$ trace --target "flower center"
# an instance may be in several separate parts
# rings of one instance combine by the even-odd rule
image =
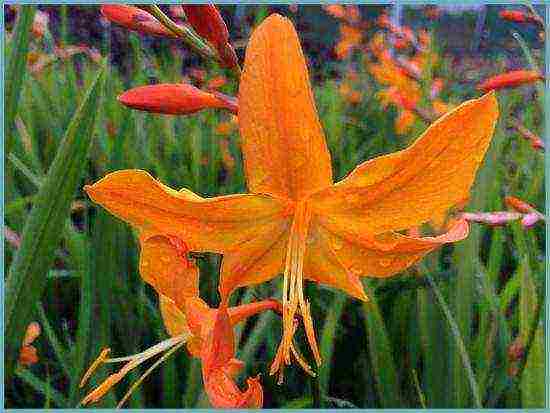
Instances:
[[[291,363],[291,353],[308,374],[315,375],[293,344],[293,337],[296,330],[295,316],[299,307],[303,321],[307,338],[318,367],[321,360],[314,332],[312,319],[310,313],[310,303],[304,298],[303,289],[303,267],[309,223],[311,218],[311,211],[306,201],[299,201],[296,206],[287,247],[283,286],[283,336],[271,368],[270,375],[279,372],[279,383],[282,383],[284,366]]]

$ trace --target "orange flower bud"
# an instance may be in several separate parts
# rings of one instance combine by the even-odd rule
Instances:
[[[518,23],[524,23],[528,21],[528,16],[524,13],[519,11],[513,10],[502,10],[499,14],[500,17],[505,20]]]
[[[510,87],[514,87],[528,83],[532,83],[538,80],[542,80],[545,78],[538,71],[530,70],[517,70],[501,74],[490,78],[478,85],[477,89],[485,92]]]
[[[181,5],[187,17],[187,21],[196,32],[203,38],[212,44],[218,52],[222,61],[226,67],[235,67],[238,62],[237,57],[233,48],[229,43],[229,33],[226,25],[221,15],[215,5],[211,4],[206,4],[202,5]]]
[[[117,98],[123,104],[131,108],[156,113],[178,115],[192,114],[201,110],[210,108],[225,109],[235,113],[237,112],[237,102],[235,98],[218,93],[211,93],[203,91],[189,84],[182,83],[180,84],[161,84],[138,87],[127,91]]]
[[[150,14],[143,10],[136,7],[125,5],[103,5],[101,8],[101,13],[105,18],[130,30],[139,32],[145,34],[175,38],[177,36],[165,27]]]
[[[505,199],[505,205],[519,212],[526,213],[534,212],[535,208],[526,202],[515,197],[511,196],[506,196]]]

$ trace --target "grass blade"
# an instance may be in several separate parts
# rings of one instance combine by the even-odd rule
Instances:
[[[19,348],[36,302],[41,296],[46,284],[46,273],[53,263],[55,250],[59,242],[62,232],[60,231],[69,213],[70,205],[78,185],[93,134],[96,116],[100,103],[103,81],[103,70],[100,70],[68,127],[62,143],[47,176],[38,193],[36,201],[24,227],[21,245],[10,269],[6,284],[5,325],[6,337],[6,378],[8,382],[13,372],[13,368],[19,352]]]
[[[6,137],[4,149],[6,153],[10,153],[13,143],[13,135],[12,131],[14,127],[20,93],[26,70],[27,57],[32,24],[34,19],[34,15],[36,10],[35,6],[26,5],[21,6],[14,33],[10,43],[10,53],[6,72],[5,83],[6,87],[5,96],[5,137]]]
[[[393,354],[390,341],[374,293],[368,288],[365,289],[369,298],[369,302],[363,304],[366,331],[368,335],[368,349],[372,365],[375,372],[376,387],[378,391],[379,398],[383,408],[397,408],[402,407],[402,403],[400,395],[398,376],[392,354]]]

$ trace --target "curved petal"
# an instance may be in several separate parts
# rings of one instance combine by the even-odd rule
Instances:
[[[161,294],[159,296],[159,304],[162,318],[166,329],[169,335],[173,337],[191,332],[188,325],[185,315],[176,304],[173,300]]]
[[[444,244],[458,241],[467,237],[469,230],[468,223],[464,220],[456,220],[445,234],[435,237],[412,237],[390,232],[371,238],[359,238],[349,233],[335,233],[320,225],[318,229],[318,237],[316,241],[324,251],[324,255],[315,264],[316,273],[306,274],[307,278],[343,289],[338,283],[332,282],[336,278],[344,279],[349,273],[357,277],[365,276],[372,277],[389,277],[407,268],[420,260],[423,256]]]
[[[263,233],[259,233],[257,237],[244,242],[234,249],[224,254],[220,275],[219,290],[223,301],[229,298],[230,294],[237,288],[249,285],[258,284],[272,279],[283,271],[287,246],[289,221],[274,222],[271,226],[266,226]]]
[[[280,202],[268,196],[247,194],[224,196],[204,199],[188,190],[178,192],[162,184],[146,172],[139,170],[124,170],[111,173],[93,185],[84,188],[93,201],[100,204],[112,213],[142,231],[153,233],[169,234],[185,241],[191,251],[208,251],[222,253],[263,233],[273,220],[281,219],[288,214],[288,209]]]
[[[476,174],[488,148],[498,116],[497,102],[493,92],[480,98],[467,101],[432,124],[418,140],[405,150],[376,158],[360,165],[346,178],[332,187],[314,194],[311,198],[317,213],[326,217],[332,226],[341,229],[355,227],[358,233],[381,233],[401,230],[417,226],[444,213],[450,208],[467,198]]]
[[[183,310],[185,298],[189,297],[198,296],[199,292],[198,288],[199,284],[199,271],[197,267],[194,263],[187,259],[185,245],[179,239],[172,237],[157,235],[148,237],[144,234],[140,234],[140,241],[141,248],[140,261],[140,272],[143,279],[157,290],[157,292],[171,300],[181,310]]]
[[[247,46],[244,70],[241,78],[239,94],[239,120],[245,169],[249,190],[255,193],[263,193],[287,199],[297,200],[312,192],[333,184],[330,156],[316,111],[305,61],[295,29],[289,20],[279,15],[275,14],[268,17],[253,33]]]

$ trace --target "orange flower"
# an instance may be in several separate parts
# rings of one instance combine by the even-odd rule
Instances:
[[[533,83],[539,80],[544,80],[544,76],[537,71],[529,70],[517,70],[501,74],[490,78],[480,84],[477,88],[482,91],[487,92],[491,90],[496,90],[510,87],[514,87],[529,83]]]
[[[337,19],[344,20],[350,24],[355,24],[359,23],[360,19],[360,13],[358,7],[353,5],[344,6],[337,4],[331,4],[329,5],[323,5],[322,7],[326,13]]]
[[[335,48],[335,53],[338,59],[344,59],[349,56],[353,49],[359,45],[360,45],[362,38],[362,34],[361,30],[351,26],[344,24],[340,24],[340,38]]]
[[[181,115],[191,114],[199,111],[205,109],[213,108],[218,109],[225,109],[235,113],[237,112],[237,104],[235,99],[217,92],[205,92],[189,84],[183,83],[178,84],[160,84],[137,87],[129,90],[120,95],[118,99],[121,103],[131,108],[151,112],[164,114]]]
[[[468,235],[468,224],[463,220],[456,220],[447,233],[433,237],[409,237],[397,232],[420,225],[447,211],[467,196],[490,142],[498,115],[497,101],[493,93],[464,103],[432,124],[409,148],[365,162],[339,183],[333,184],[331,160],[314,102],[305,60],[293,23],[278,15],[271,15],[254,31],[248,44],[239,94],[239,121],[245,172],[250,193],[209,198],[203,198],[187,190],[176,191],[164,185],[142,170],[115,171],[85,190],[91,199],[136,228],[158,234],[169,233],[184,239],[190,251],[209,251],[224,254],[219,287],[223,306],[236,288],[267,281],[283,273],[283,332],[281,342],[271,369],[282,380],[283,369],[294,357],[304,368],[308,367],[293,346],[292,341],[296,329],[295,316],[299,308],[309,344],[318,366],[321,362],[308,302],[304,295],[303,284],[306,279],[337,288],[360,300],[368,300],[359,277],[389,277],[405,269],[441,245],[463,239]]]
[[[31,345],[36,339],[40,335],[41,331],[40,325],[36,322],[31,322],[28,326],[25,334],[20,352],[19,359],[19,363],[24,366],[29,366],[38,362],[39,360],[36,348]]]
[[[529,21],[529,16],[525,13],[519,11],[513,10],[503,10],[499,12],[499,15],[502,19],[518,23],[525,23]]]
[[[177,38],[175,34],[165,27],[149,13],[139,8],[126,5],[101,5],[101,13],[105,18],[130,30],[146,34],[166,37]]]
[[[232,67],[238,65],[237,57],[233,48],[229,43],[229,33],[227,27],[216,6],[212,4],[205,4],[203,5],[181,5],[184,11],[188,22],[195,31],[203,38],[212,44],[219,54],[224,64],[228,67]]]
[[[362,98],[362,94],[359,90],[354,90],[352,86],[347,82],[344,82],[340,85],[339,90],[340,94],[351,104],[357,104],[361,102]]]
[[[248,378],[248,390],[241,392],[233,380],[244,364],[235,358],[233,326],[262,311],[272,310],[281,313],[282,305],[273,299],[228,308],[222,305],[219,309],[212,309],[198,297],[198,287],[199,275],[197,266],[187,258],[188,246],[181,239],[171,235],[154,235],[144,230],[140,234],[141,255],[140,260],[140,272],[144,280],[158,292],[161,313],[166,329],[171,337],[143,352],[132,356],[119,358],[107,358],[110,349],[105,349],[87,371],[81,382],[81,388],[97,368],[104,363],[126,362],[122,369],[110,376],[82,400],[82,405],[98,401],[131,370],[154,356],[165,353],[129,390],[117,406],[122,406],[137,386],[158,364],[186,343],[191,355],[201,359],[205,390],[213,406],[224,408],[261,408],[263,400],[263,392],[258,378]]]

